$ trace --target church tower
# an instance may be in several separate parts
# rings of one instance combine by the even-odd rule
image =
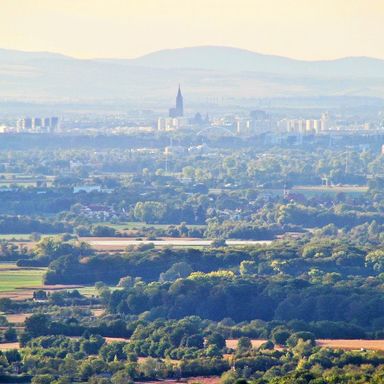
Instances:
[[[184,113],[183,101],[183,97],[181,91],[180,84],[179,86],[176,98],[176,104],[175,108],[171,108],[169,111],[169,116],[174,118],[179,117],[183,117]]]
[[[178,91],[176,99],[176,110],[179,117],[182,117],[184,114],[183,101],[183,97],[181,93],[180,84],[178,90]]]

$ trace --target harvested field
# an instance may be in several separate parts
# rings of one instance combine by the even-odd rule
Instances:
[[[0,292],[0,299],[3,298],[9,298],[13,300],[19,301],[23,300],[30,299],[32,298],[33,290],[19,290],[21,291],[5,292]]]
[[[9,298],[13,300],[22,300],[31,299],[33,295],[33,292],[37,290],[42,289],[47,292],[51,292],[63,290],[79,289],[81,291],[83,288],[83,286],[75,285],[44,285],[40,284],[35,287],[15,287],[11,289],[4,291],[0,291],[0,298]],[[1,278],[1,271],[0,273],[0,280]]]
[[[149,240],[145,239],[141,240],[117,237],[105,238],[87,237],[89,238],[80,238],[90,244],[94,249],[101,251],[123,251],[126,247],[134,245],[139,245],[152,243],[157,247],[167,246],[184,247],[202,247],[211,246],[212,240],[189,238],[160,238],[156,240]],[[227,240],[227,244],[231,246],[242,246],[262,244],[269,244],[272,242],[270,241],[235,240]]]
[[[226,346],[229,348],[235,349],[237,348],[238,340],[236,339],[227,339],[226,342]],[[258,348],[264,343],[268,340],[265,339],[253,339],[251,340],[253,348]]]
[[[92,312],[93,316],[98,317],[100,317],[104,315],[105,311],[104,309],[91,309],[91,314]]]
[[[328,348],[334,349],[351,350],[357,350],[364,349],[371,350],[384,351],[384,340],[375,340],[353,339],[355,340],[347,339],[318,339],[316,342],[318,346]],[[228,348],[236,349],[238,341],[237,339],[229,339],[225,341]],[[253,339],[252,342],[253,347],[256,348],[261,347],[259,346],[268,340],[262,339]]]
[[[362,349],[380,351],[384,351],[384,340],[368,340],[358,339],[354,340],[338,339],[317,339],[317,345],[321,347],[326,348],[348,350],[360,350]],[[204,384],[217,384],[216,377],[202,377],[196,380],[198,378],[191,378],[183,382],[191,383],[198,381]],[[0,351],[4,351],[12,349],[19,349],[20,347],[18,341],[13,343],[0,343]],[[107,343],[120,342],[129,342],[129,339],[123,338],[106,337],[105,339]],[[234,339],[227,339],[227,347],[236,349],[238,340]],[[257,348],[267,340],[263,339],[253,339],[252,342],[253,347]],[[175,382],[171,380],[165,382]],[[78,337],[70,337],[75,339]]]
[[[118,342],[127,342],[131,341],[127,338],[110,337],[105,337],[106,343],[111,344],[109,343]]]
[[[19,342],[15,342],[11,343],[0,343],[0,351],[5,351],[15,349],[20,349],[20,347]]]
[[[19,324],[24,323],[25,319],[33,314],[31,313],[21,313],[19,314],[5,314],[6,317],[9,323],[15,324]]]
[[[217,384],[220,382],[220,378],[219,376],[215,376],[205,377],[199,376],[201,377],[192,377],[187,379],[187,383],[190,384],[194,383],[211,384]]]
[[[351,340],[342,339],[338,340],[332,339],[321,339],[317,340],[317,345],[324,347],[335,349],[352,350],[357,350],[364,349],[371,350],[384,351],[384,340],[365,340],[361,339]]]
[[[172,379],[167,379],[159,381],[136,382],[136,384],[172,384],[185,383],[190,384],[194,383],[211,384],[217,384],[221,381],[219,376],[198,376],[194,377],[182,378],[178,380]]]

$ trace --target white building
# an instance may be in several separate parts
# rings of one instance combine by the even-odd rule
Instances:
[[[58,130],[60,126],[60,121],[58,117],[52,116],[54,117],[26,117],[18,119],[16,124],[16,128],[17,132],[41,133],[50,133],[54,132]]]
[[[284,131],[292,133],[305,133],[327,131],[334,128],[331,121],[328,113],[323,113],[320,119],[284,119],[279,121],[277,125],[280,131]]]
[[[96,191],[96,192],[100,192],[101,190],[101,186],[97,185],[81,185],[79,186],[75,186],[73,189],[73,193],[78,193],[83,192],[88,193]]]
[[[168,117],[166,118],[159,118],[157,128],[158,126],[158,131],[170,131],[182,129],[188,126],[189,124],[188,119],[183,117]]]

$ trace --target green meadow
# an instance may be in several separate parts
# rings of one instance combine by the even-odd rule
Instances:
[[[18,289],[27,288],[36,288],[42,285],[42,277],[45,272],[46,268],[19,268],[13,263],[5,263],[0,265],[0,292],[10,292],[14,291]]]

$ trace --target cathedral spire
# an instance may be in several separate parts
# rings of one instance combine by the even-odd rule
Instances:
[[[175,108],[171,108],[169,112],[170,117],[183,117],[184,113],[183,101],[183,97],[181,91],[181,87],[179,83],[176,99],[176,104]]]
[[[179,83],[178,94],[177,92],[176,103],[176,110],[178,117],[182,117],[184,113],[183,102],[183,97],[181,91],[180,85]]]

